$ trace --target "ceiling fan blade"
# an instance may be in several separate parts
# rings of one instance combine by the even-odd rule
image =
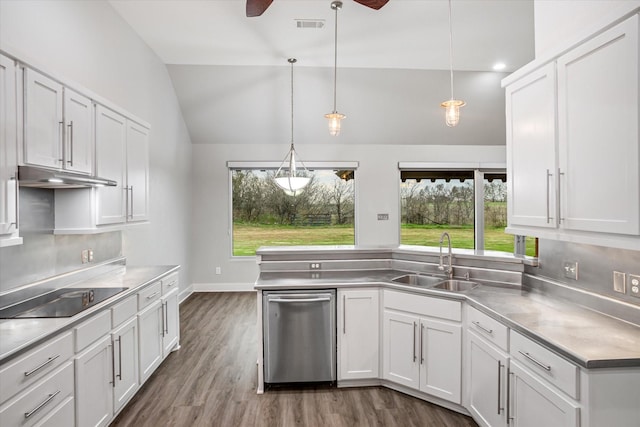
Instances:
[[[353,0],[358,3],[376,10],[378,10],[384,6],[386,4],[387,4],[388,0]]]
[[[262,15],[265,10],[270,6],[273,0],[246,0],[246,17],[254,17]]]

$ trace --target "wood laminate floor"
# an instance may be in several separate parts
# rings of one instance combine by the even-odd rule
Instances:
[[[470,427],[477,426],[471,418],[403,394],[381,387],[338,389],[271,390],[262,395],[256,394],[257,379],[256,358],[257,341],[256,320],[256,293],[200,293],[192,295],[180,307],[181,329],[181,349],[171,354],[113,422],[112,426],[158,427],[171,426],[314,426],[405,426]]]

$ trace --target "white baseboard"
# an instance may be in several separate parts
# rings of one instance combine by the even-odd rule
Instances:
[[[181,291],[178,296],[179,301],[179,305],[180,304],[186,300],[193,292],[193,286],[189,286],[188,288]]]
[[[254,287],[254,283],[192,283],[193,292],[240,292],[255,291]]]

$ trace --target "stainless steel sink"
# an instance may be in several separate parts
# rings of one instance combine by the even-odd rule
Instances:
[[[463,280],[458,280],[452,279],[443,281],[442,281],[434,286],[433,285],[433,289],[440,289],[454,292],[458,292],[467,291],[472,289],[478,286],[479,284],[475,282]]]
[[[400,276],[392,279],[392,282],[400,283],[405,284],[417,286],[421,286],[430,287],[438,283],[443,281],[443,277],[437,277],[420,275],[416,274],[408,274],[406,275]]]

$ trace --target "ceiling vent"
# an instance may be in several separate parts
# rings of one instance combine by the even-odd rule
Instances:
[[[295,19],[297,28],[307,28],[318,29],[323,28],[325,24],[325,20],[321,19]]]

